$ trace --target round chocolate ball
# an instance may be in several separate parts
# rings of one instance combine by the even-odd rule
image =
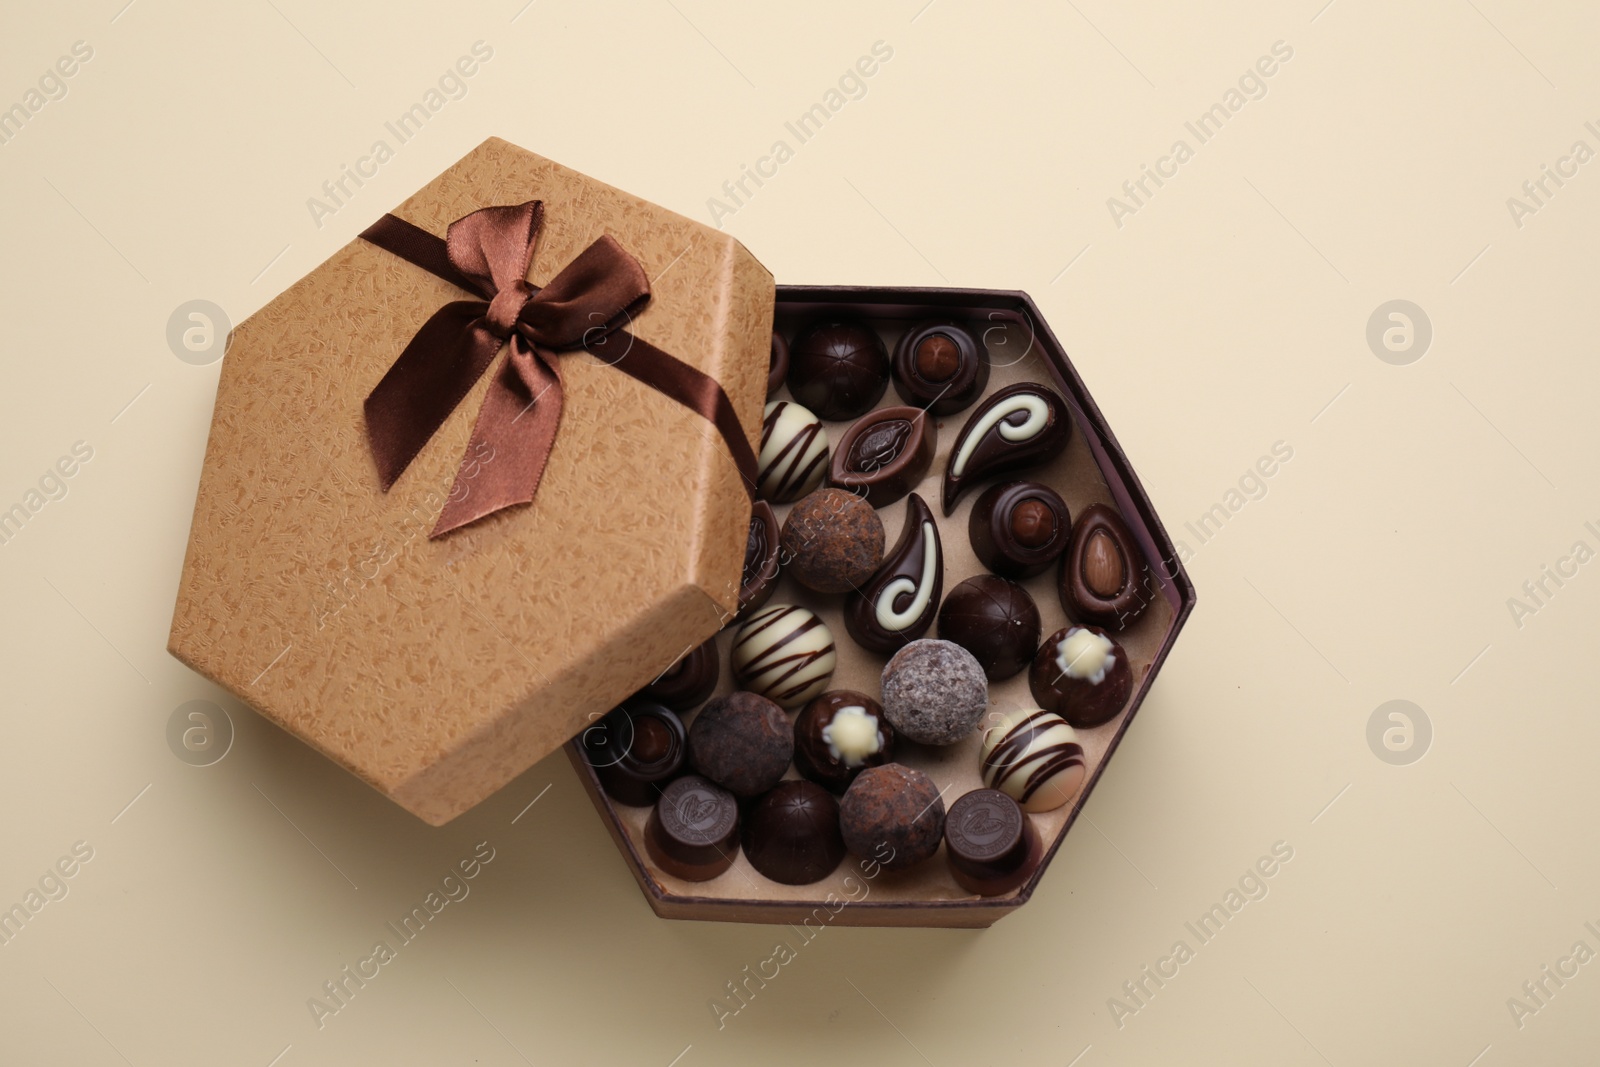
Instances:
[[[842,792],[864,768],[885,764],[892,756],[894,732],[877,701],[861,693],[850,690],[833,690],[813,699],[802,710],[794,724],[795,749],[794,764],[802,775],[836,792]]]
[[[788,885],[803,885],[813,883],[831,874],[845,856],[845,846],[840,827],[839,804],[831,794],[812,782],[801,780],[787,780],[779,783],[751,806],[745,821],[743,835],[744,851],[752,866],[767,878]]]
[[[999,681],[1016,675],[1030,664],[1040,641],[1042,626],[1039,612],[1032,598],[1022,586],[994,575],[981,574],[962,581],[947,595],[939,613],[939,636],[965,648],[978,660],[990,681]]]
[[[860,322],[842,319],[821,321],[806,328],[790,345],[788,384],[794,398],[826,420],[851,420],[872,408],[883,395],[888,385],[890,366],[887,350],[878,334]]]
[[[882,674],[882,700],[886,717],[899,733],[912,740],[929,745],[951,745],[966,737],[982,718],[988,703],[987,677],[981,664],[970,652],[949,640],[924,639],[911,642],[889,659]]]
[[[782,527],[781,542],[785,571],[805,587],[821,593],[841,593],[858,587],[869,579],[882,561],[885,542],[883,525],[875,509],[862,498],[842,489],[826,488],[809,494],[792,508]]]
[[[665,872],[688,881],[705,881],[720,875],[731,866],[739,852],[739,827],[738,802],[732,794],[704,778],[688,775],[677,779],[666,788],[647,820],[645,834],[646,850],[651,860]]]
[[[984,731],[979,763],[985,784],[1014,798],[1027,812],[1051,811],[1076,798],[1088,774],[1085,752],[1073,728],[1057,713],[1037,708],[1016,710],[998,715]]]
[[[930,858],[938,849],[944,829],[945,807],[939,791],[927,774],[894,762],[862,771],[840,800],[840,823],[846,845],[853,854],[876,861],[886,870],[900,870]]]
[[[580,746],[606,793],[615,800],[633,806],[647,806],[655,803],[663,786],[683,771],[686,760],[687,747],[684,727],[674,711],[655,701],[635,697],[585,729],[580,736]]]
[[[1115,717],[1126,704],[1132,691],[1133,679],[1126,651],[1099,626],[1067,626],[1052,635],[1039,647],[1028,676],[1032,693],[1043,709],[1056,712],[1074,728],[1093,728]]]
[[[763,696],[742,691],[711,700],[694,719],[688,730],[689,757],[696,771],[742,798],[754,797],[773,787],[786,773],[793,754],[793,733],[783,709]]]

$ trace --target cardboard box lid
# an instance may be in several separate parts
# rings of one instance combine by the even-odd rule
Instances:
[[[172,654],[430,823],[440,825],[487,797],[718,630],[735,607],[751,505],[723,440],[703,417],[582,351],[560,355],[566,397],[561,427],[534,504],[509,508],[433,541],[428,536],[453,480],[493,370],[485,374],[387,493],[381,492],[361,404],[428,316],[463,291],[369,242],[357,238],[237,327],[225,357],[168,648]],[[653,296],[627,330],[719,381],[749,439],[758,439],[769,359],[775,287],[770,273],[729,236],[494,138],[489,139],[392,212],[440,238],[452,221],[482,207],[542,199],[546,212],[528,280],[542,286],[596,239],[609,233],[644,266]]]

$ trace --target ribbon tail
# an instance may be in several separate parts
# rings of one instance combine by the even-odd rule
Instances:
[[[435,539],[511,505],[530,503],[535,497],[558,431],[564,398],[562,383],[555,363],[515,336],[505,359],[496,370],[450,492],[430,539]]]

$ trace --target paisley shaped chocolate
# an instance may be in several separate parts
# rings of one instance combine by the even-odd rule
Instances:
[[[976,556],[993,574],[1012,579],[1021,579],[1044,573],[1068,547],[1072,535],[1068,507],[1056,491],[1038,482],[1012,481],[989,486],[975,501],[968,520],[969,539]]]
[[[858,644],[870,651],[888,655],[927,632],[938,612],[943,580],[943,551],[934,515],[921,497],[913,493],[907,499],[906,518],[899,538],[879,568],[853,596],[845,612],[845,627]]]
[[[1022,382],[997,391],[973,412],[954,443],[943,483],[942,505],[945,516],[952,513],[962,493],[984,478],[1037,466],[1055,457],[1066,447],[1071,433],[1071,419],[1064,399],[1041,383]]]
[[[808,408],[786,401],[772,401],[765,406],[758,460],[757,491],[763,499],[776,503],[791,502],[818,488],[828,468],[828,437],[820,419]]]
[[[1094,504],[1081,512],[1073,528],[1071,549],[1063,561],[1057,588],[1063,607],[1070,617],[1118,631],[1126,629],[1144,612],[1154,594],[1146,585],[1146,566],[1131,533],[1117,512],[1104,504]]]
[[[772,341],[767,394],[769,398],[783,386],[788,372],[790,360],[788,343],[776,329],[772,335]]]
[[[638,697],[658,702],[675,711],[687,711],[705,702],[715,689],[720,676],[720,662],[714,638],[694,648],[638,693]]]
[[[831,484],[861,495],[875,508],[882,508],[902,498],[920,481],[930,468],[937,449],[937,431],[934,423],[922,409],[903,406],[880,408],[856,421],[839,440],[833,452],[829,476]]]
[[[937,415],[953,414],[965,409],[979,398],[988,384],[990,369],[988,352],[981,340],[967,328],[952,321],[935,320],[914,325],[900,338],[892,358],[894,388],[903,401]]]
[[[776,589],[780,572],[780,526],[771,505],[762,499],[753,503],[751,523],[749,528],[737,610],[734,618],[741,618],[765,604]]]

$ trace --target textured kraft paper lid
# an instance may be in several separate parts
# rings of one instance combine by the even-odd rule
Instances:
[[[427,317],[462,291],[358,237],[237,327],[225,356],[168,647],[173,655],[431,824],[441,825],[489,796],[717,630],[735,607],[751,507],[736,468],[712,426],[698,415],[582,351],[560,356],[566,399],[559,435],[534,504],[510,508],[435,541],[427,537],[450,485],[490,378],[483,377],[386,495],[381,491],[365,435],[361,403]],[[496,139],[489,139],[392,212],[435,235],[477,207],[542,199],[547,212],[528,279],[541,286],[594,240],[607,232],[642,263],[654,295],[628,331],[718,379],[751,440],[758,438],[769,360],[775,286],[769,272],[729,236]]]

